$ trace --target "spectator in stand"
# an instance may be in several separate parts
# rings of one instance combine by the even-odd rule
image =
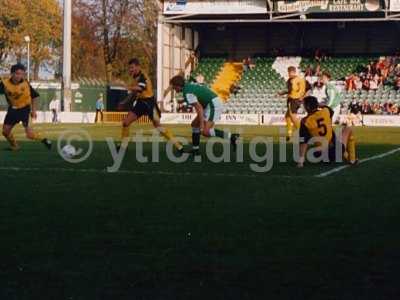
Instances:
[[[362,88],[363,90],[367,90],[367,92],[370,88],[370,85],[371,75],[367,76],[363,81],[362,84]]]
[[[351,75],[347,77],[345,81],[346,89],[348,91],[352,91],[356,90],[355,80],[356,76],[355,74],[351,74]]]
[[[312,91],[312,96],[316,97],[318,100],[319,105],[326,104],[325,101],[326,97],[326,87],[320,79],[318,79],[318,81],[314,83]]]
[[[325,58],[325,56],[321,49],[317,48],[319,49],[316,49],[314,56],[315,61],[319,63],[321,63]]]
[[[399,108],[397,104],[394,104],[392,110],[392,114],[394,115],[398,115],[400,113]]]
[[[392,101],[389,100],[388,102],[384,103],[383,108],[383,113],[386,115],[392,115],[396,113],[394,112],[398,112],[396,111],[394,106],[395,106]]]
[[[362,108],[361,104],[354,99],[350,104],[348,110],[349,108],[348,122],[346,123],[350,126],[354,126],[360,124],[360,123],[363,124],[361,110],[362,112]]]
[[[373,114],[372,108],[368,101],[369,100],[364,100],[363,104],[362,105],[362,114],[366,115],[371,114]]]
[[[305,69],[304,74],[304,76],[307,77],[309,76],[310,77],[314,76],[313,75],[313,70],[311,65],[310,65]]]
[[[397,92],[398,91],[400,90],[400,76],[397,76],[395,80],[395,84],[394,88]]]
[[[378,115],[382,114],[383,107],[382,106],[380,102],[375,102],[372,107],[373,112],[374,114],[378,114]]]
[[[245,58],[244,60],[243,58],[243,71],[246,72],[250,70],[250,63],[248,59],[249,58]]]
[[[369,81],[369,90],[373,90],[375,91],[379,88],[381,84],[380,82],[380,78],[378,74],[375,74],[373,78],[370,80]]]
[[[230,90],[231,94],[234,94],[236,96],[239,92],[241,89],[242,88],[235,83],[231,85]]]
[[[394,71],[393,71],[395,76],[400,76],[400,64],[397,64],[394,69]]]
[[[355,76],[354,81],[354,86],[356,90],[361,90],[362,88],[362,84],[363,86],[360,76]]]
[[[314,72],[314,76],[318,77],[319,78],[322,74],[321,68],[320,64],[317,64],[317,65]]]

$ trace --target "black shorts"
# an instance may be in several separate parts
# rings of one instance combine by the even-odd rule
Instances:
[[[297,99],[288,98],[287,101],[287,105],[288,111],[289,111],[294,114],[297,114],[302,104],[302,101]]]
[[[26,107],[18,109],[15,109],[11,107],[9,107],[3,124],[13,126],[21,122],[25,128],[29,126],[29,119],[31,111],[31,107],[30,106],[26,106]]]
[[[152,120],[161,118],[161,112],[159,108],[155,99],[156,98],[150,98],[146,99],[139,99],[133,102],[132,106],[130,110],[139,118],[144,115],[149,117]]]
[[[342,157],[339,157],[337,156],[336,151],[336,145],[337,139],[335,134],[333,134],[332,143],[333,144],[329,145],[328,152],[329,162],[338,162],[336,161],[340,158],[342,161],[343,157],[343,153],[344,154],[346,150],[346,146],[342,143],[340,143],[342,149],[340,150],[342,151],[337,154],[341,153]],[[323,154],[321,152],[317,152],[314,156],[319,157]]]

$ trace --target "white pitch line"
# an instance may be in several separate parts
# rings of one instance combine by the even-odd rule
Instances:
[[[390,151],[377,155],[363,159],[358,162],[358,164],[366,163],[366,162],[383,158],[394,154],[398,152],[400,152],[400,148],[397,148]],[[352,167],[352,165],[345,165],[333,169],[329,171],[321,173],[322,174],[315,175],[315,177],[320,178],[326,177],[330,175],[341,171],[348,168]]]
[[[142,175],[146,176],[147,175],[170,176],[176,177],[181,176],[190,176],[213,177],[228,177],[251,178],[260,178],[264,176],[267,178],[304,178],[305,176],[276,175],[270,175],[263,173],[257,174],[227,173],[216,173],[198,172],[200,173],[192,172],[178,172],[156,171],[149,171],[127,170],[119,170],[118,172],[112,173],[104,169],[87,169],[59,168],[47,168],[25,167],[0,167],[0,171],[29,172],[47,171],[52,172],[77,173],[85,173],[108,174],[112,175],[115,174],[123,174]]]

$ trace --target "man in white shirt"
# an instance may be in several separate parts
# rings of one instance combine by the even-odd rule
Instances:
[[[58,113],[60,110],[60,100],[57,98],[55,98],[50,102],[49,107],[49,108],[52,113],[52,122],[53,124],[58,123]]]

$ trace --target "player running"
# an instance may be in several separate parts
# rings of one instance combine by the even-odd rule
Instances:
[[[334,82],[331,82],[331,75],[327,72],[323,72],[321,78],[322,81],[326,88],[325,90],[326,94],[326,98],[324,105],[329,106],[334,112],[332,119],[332,123],[334,124],[338,124],[339,123],[340,115],[340,104],[342,100],[342,95],[338,89],[337,88]]]
[[[300,125],[300,122],[297,116],[298,111],[306,94],[307,90],[307,84],[305,79],[297,75],[296,67],[292,66],[288,68],[288,72],[289,78],[287,82],[287,86],[288,90],[284,92],[279,93],[280,96],[287,95],[287,111],[285,115],[286,124],[287,132],[287,136],[286,138],[288,142],[293,134],[293,128],[298,129]]]
[[[221,115],[223,112],[223,103],[217,95],[206,86],[194,83],[186,83],[183,76],[177,75],[170,80],[170,84],[177,93],[182,92],[183,94],[184,101],[195,108],[197,115],[191,124],[192,128],[192,137],[193,155],[199,155],[200,138],[201,134],[206,137],[216,137],[229,139],[234,150],[236,150],[237,139],[239,138],[239,134],[232,134],[229,132],[214,128],[215,122],[219,120]]]
[[[335,162],[337,158],[336,155],[336,143],[339,142],[342,144],[342,154],[344,160],[353,165],[358,162],[356,155],[356,145],[352,129],[348,127],[343,128],[341,135],[341,140],[337,141],[332,125],[332,119],[333,113],[332,109],[327,106],[323,107],[319,107],[317,98],[310,96],[304,98],[304,106],[308,115],[301,120],[300,133],[300,154],[298,163],[298,167],[301,168],[304,166],[305,158],[309,144],[310,139],[318,137],[324,139],[328,148],[323,150],[328,150],[329,162]],[[314,146],[323,147],[325,143],[321,142],[316,142]],[[319,154],[319,156],[322,155],[322,150]]]
[[[25,67],[21,64],[16,64],[11,67],[11,77],[8,79],[0,80],[0,94],[4,94],[9,106],[3,124],[2,134],[6,138],[10,145],[11,150],[16,151],[19,149],[18,143],[12,133],[13,128],[19,123],[22,122],[22,124],[25,129],[26,137],[32,140],[39,141],[45,145],[49,149],[51,149],[51,142],[47,138],[43,138],[30,127],[30,117],[35,120],[37,117],[36,109],[38,100],[40,95],[32,87],[29,82],[25,79],[26,71]]]
[[[174,135],[169,129],[162,127],[160,123],[161,113],[154,96],[152,83],[147,74],[141,70],[140,61],[135,58],[129,61],[129,72],[133,80],[133,84],[129,89],[130,93],[129,97],[123,102],[119,104],[120,108],[125,105],[129,105],[129,111],[127,117],[123,120],[121,138],[122,140],[129,137],[130,125],[144,115],[149,117],[153,124],[153,125],[159,132],[163,136],[169,141],[174,140]],[[183,147],[181,143],[177,142],[174,142],[174,146],[181,152],[183,151]],[[121,144],[117,147],[120,148]]]

